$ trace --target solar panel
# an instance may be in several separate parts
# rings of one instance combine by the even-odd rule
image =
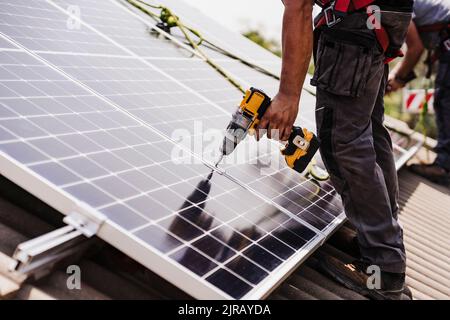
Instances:
[[[306,178],[285,166],[275,142],[265,139],[257,143],[249,139],[240,144],[233,156],[244,161],[226,162],[211,175],[214,145],[209,150],[196,147],[194,141],[204,138],[205,132],[225,129],[241,94],[184,46],[152,34],[152,21],[116,0],[90,1],[0,0],[0,149],[1,173],[65,214],[75,211],[103,215],[106,219],[97,235],[197,298],[262,298],[344,219],[339,197],[330,184]],[[273,78],[262,75],[228,57],[220,57],[221,64],[246,84],[260,86],[274,95],[278,84]],[[214,25],[208,32],[220,32],[232,46],[255,52],[255,57],[274,66],[280,61],[244,39]],[[311,95],[303,94],[299,124],[314,128],[314,100]],[[182,4],[169,2],[178,14]]]
[[[161,263],[169,265],[167,277],[173,281],[183,273],[201,284],[192,285],[175,283],[197,297],[255,297],[262,296],[292,265],[298,263],[323,236],[229,179],[224,175],[214,174],[209,183],[204,180],[211,169],[203,164],[173,165],[171,151],[175,144],[165,137],[163,127],[152,128],[137,114],[132,118],[134,108],[165,101],[173,107],[176,101],[185,102],[193,115],[199,107],[199,114],[212,108],[205,108],[205,99],[166,77],[119,46],[110,50],[108,41],[100,41],[94,45],[87,40],[95,33],[92,29],[70,32],[61,37],[50,31],[62,29],[66,22],[64,15],[57,16],[58,8],[41,1],[10,3],[3,1],[1,29],[5,45],[1,52],[2,81],[1,86],[1,148],[5,165],[1,172],[65,213],[69,213],[67,198],[76,203],[81,201],[108,218],[107,224],[98,234],[103,237],[152,269],[157,269]],[[42,195],[35,185],[52,187],[53,196]],[[81,41],[69,48],[57,42],[70,42],[71,36]],[[137,248],[146,248],[145,255],[136,256]],[[20,9],[24,16],[19,19],[13,13]],[[224,110],[217,118],[228,121]],[[42,11],[45,15],[46,24],[40,21]],[[167,111],[160,105],[159,110],[167,115]],[[116,237],[111,237],[112,230],[118,233]],[[118,238],[126,240],[115,244]],[[121,246],[132,240],[126,248]],[[158,121],[150,123],[157,127]]]

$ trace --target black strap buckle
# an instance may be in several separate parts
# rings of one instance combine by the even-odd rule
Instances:
[[[450,36],[449,38],[443,41],[442,44],[443,49],[445,52],[449,52],[450,50]]]
[[[330,3],[330,4],[327,8],[323,9],[323,14],[324,14],[327,26],[330,28],[335,25],[341,21],[341,18],[336,16],[335,12],[334,11],[335,1],[334,1]]]

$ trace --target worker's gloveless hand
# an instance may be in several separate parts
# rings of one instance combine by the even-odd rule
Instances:
[[[293,125],[297,116],[298,112],[299,98],[294,96],[288,96],[281,93],[278,93],[273,99],[269,107],[256,128],[256,137],[258,141],[267,129],[267,137],[283,141],[287,141],[291,133]]]
[[[387,85],[385,93],[388,94],[392,92],[396,91],[404,87],[404,84],[396,80],[395,74],[390,74],[388,78]]]

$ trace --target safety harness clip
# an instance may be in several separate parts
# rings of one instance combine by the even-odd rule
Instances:
[[[335,25],[341,21],[341,18],[336,16],[334,9],[335,2],[331,2],[329,6],[327,8],[323,9],[323,13],[325,17],[326,23],[328,27],[331,27]]]

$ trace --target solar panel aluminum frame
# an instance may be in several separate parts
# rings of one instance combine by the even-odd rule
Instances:
[[[410,159],[418,152],[423,145],[423,141],[417,141],[417,143],[407,150],[404,149],[397,145],[392,146],[399,149],[403,152],[403,154],[396,162],[396,167],[397,171],[401,169],[408,161]]]

